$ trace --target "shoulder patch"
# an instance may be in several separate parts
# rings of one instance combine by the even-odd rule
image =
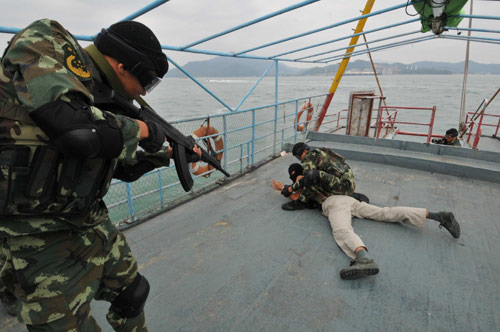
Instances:
[[[64,53],[64,64],[67,69],[78,77],[84,79],[90,78],[91,76],[82,59],[80,59],[77,53],[72,46],[66,43],[63,47]]]

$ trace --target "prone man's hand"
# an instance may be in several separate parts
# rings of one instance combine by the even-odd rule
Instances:
[[[283,188],[283,183],[281,181],[275,180],[271,180],[271,187],[276,190],[281,191]]]

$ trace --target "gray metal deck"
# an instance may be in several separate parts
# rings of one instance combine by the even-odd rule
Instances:
[[[452,176],[434,171],[438,163],[457,163],[456,158],[462,158],[462,172],[483,169],[491,176],[499,174],[495,153],[480,163],[469,158],[420,152],[410,149],[371,147],[365,152],[366,142],[339,143],[330,137],[321,137],[329,142],[310,141],[310,145],[348,145],[352,152],[348,159],[357,177],[357,191],[367,194],[373,204],[427,207],[431,211],[452,210],[462,225],[462,237],[456,240],[430,220],[423,231],[402,225],[354,219],[354,228],[363,239],[382,270],[379,275],[354,281],[340,280],[339,270],[348,265],[349,260],[334,243],[328,221],[318,210],[282,211],[280,205],[287,201],[268,185],[271,178],[287,181],[287,166],[296,160],[290,156],[281,157],[226,185],[125,232],[129,243],[139,262],[141,271],[151,282],[151,293],[146,306],[149,331],[466,331],[500,331],[500,183],[475,179],[466,175]],[[108,305],[101,302],[93,304],[93,311],[104,332],[111,330],[104,317]],[[21,327],[0,311],[1,326],[7,331],[24,331]],[[401,167],[382,164],[381,159],[388,163],[401,160]],[[410,169],[413,160],[426,160],[418,163],[418,170]],[[362,160],[368,151],[373,162]],[[423,169],[426,164],[431,171]]]

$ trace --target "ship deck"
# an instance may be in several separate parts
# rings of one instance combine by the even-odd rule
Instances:
[[[425,207],[432,211],[453,211],[461,224],[462,236],[457,240],[431,220],[423,231],[399,224],[353,219],[354,230],[362,237],[381,270],[377,276],[351,281],[340,280],[339,271],[349,264],[349,260],[335,244],[327,218],[319,210],[283,211],[280,206],[287,200],[269,186],[270,179],[278,179],[286,183],[288,165],[296,161],[290,154],[276,159],[221,187],[126,231],[126,237],[139,263],[141,273],[151,281],[151,292],[145,308],[149,331],[447,331],[499,331],[500,283],[500,154],[492,152],[483,155],[467,149],[406,144],[386,146],[379,141],[323,135],[311,137],[310,146],[328,146],[346,156],[356,175],[358,192],[367,194],[374,205]],[[93,312],[104,331],[112,331],[104,318],[108,303],[96,302],[92,306]],[[20,325],[0,311],[1,325],[9,331],[25,331]]]

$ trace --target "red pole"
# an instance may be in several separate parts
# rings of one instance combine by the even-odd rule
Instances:
[[[482,132],[481,128],[484,115],[484,110],[483,110],[478,126],[476,133],[476,134],[473,145],[473,149],[476,149],[480,139],[481,132]]]

